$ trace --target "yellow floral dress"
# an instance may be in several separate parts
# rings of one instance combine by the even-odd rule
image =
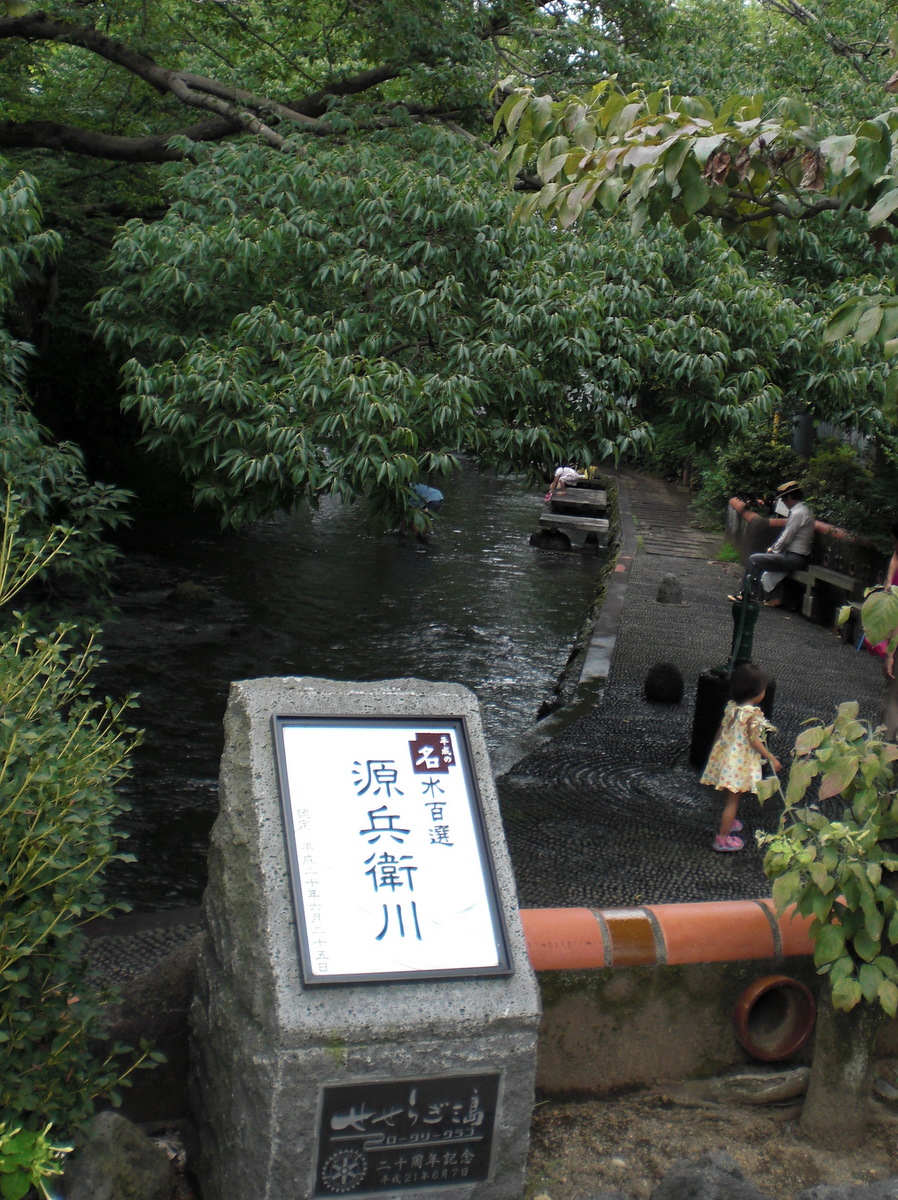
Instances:
[[[764,739],[765,734],[776,727],[769,722],[757,705],[739,704],[731,700],[726,705],[719,731],[700,781],[718,789],[738,793],[753,791],[762,774],[762,757],[750,744],[750,738]]]

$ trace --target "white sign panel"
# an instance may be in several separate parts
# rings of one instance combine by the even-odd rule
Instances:
[[[506,973],[511,971],[479,796],[471,766],[464,723],[460,718],[320,718],[275,716],[273,724],[304,978],[306,984]]]

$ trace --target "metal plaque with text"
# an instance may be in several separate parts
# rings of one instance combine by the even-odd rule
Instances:
[[[468,1184],[489,1179],[499,1085],[498,1071],[408,1080],[395,1080],[326,1086],[323,1090],[314,1195],[326,1197],[351,1193],[361,1195]]]

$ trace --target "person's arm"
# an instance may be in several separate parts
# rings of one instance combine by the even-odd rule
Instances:
[[[894,669],[895,650],[887,650],[883,658],[883,672],[886,678],[891,681],[895,679]],[[890,637],[889,641],[893,640]],[[892,636],[894,638],[894,631]]]
[[[750,719],[747,731],[749,743],[753,750],[769,762],[774,772],[778,773],[781,769],[781,763],[777,758],[768,748],[764,742],[758,728],[758,713]]]
[[[898,585],[898,580],[896,580],[896,574],[898,574],[898,549],[891,556],[888,566],[885,579],[885,590],[891,590],[893,584]]]
[[[797,532],[796,528],[797,520],[794,515],[794,508],[790,513],[786,525],[779,536],[769,548],[768,553],[778,553],[786,550],[794,538]]]
[[[781,763],[777,758],[766,746],[759,736],[753,736],[749,738],[749,742],[752,747],[760,756],[768,761],[775,773],[779,773],[781,769]]]

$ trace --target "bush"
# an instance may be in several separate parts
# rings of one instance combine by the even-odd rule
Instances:
[[[113,825],[123,808],[113,789],[126,770],[126,757],[135,739],[131,731],[121,726],[121,711],[91,700],[86,680],[98,654],[93,645],[78,649],[70,639],[73,630],[63,626],[44,637],[22,617],[0,646],[0,812],[0,885],[5,896],[0,921],[0,1121],[20,1123],[31,1129],[50,1123],[69,1131],[91,1113],[93,1097],[110,1089],[121,1072],[110,1062],[98,1060],[89,1039],[99,1031],[104,992],[86,978],[81,923],[109,909],[102,890],[103,871],[111,860],[129,857],[116,853]]]
[[[8,1127],[0,1122],[0,1195],[5,1200],[23,1200],[33,1187],[44,1200],[54,1200],[46,1181],[49,1177],[61,1175],[63,1171],[62,1158],[74,1147],[52,1144],[48,1138],[50,1126],[40,1131],[28,1131],[18,1127]]]
[[[640,456],[640,465],[650,472],[670,481],[680,482],[687,468],[694,469],[695,464],[700,463],[703,457],[702,453],[685,433],[681,422],[659,420],[654,423],[654,433],[650,448]]]
[[[809,461],[801,479],[806,498],[817,518],[860,535],[869,537],[887,554],[892,548],[890,529],[898,509],[898,476],[890,462],[876,469],[850,445],[835,440],[821,443]]]
[[[779,422],[731,439],[721,454],[716,464],[700,472],[696,480],[698,493],[693,505],[697,517],[712,528],[722,527],[728,501],[735,496],[763,511],[774,503],[776,487],[781,483],[799,476],[802,463],[788,442],[788,425]]]
[[[82,646],[73,626],[62,625],[46,633],[29,617],[14,613],[0,645],[0,882],[3,898],[0,916],[0,1123],[34,1132],[52,1123],[64,1137],[91,1113],[97,1096],[110,1095],[122,1072],[114,1057],[125,1048],[101,1051],[96,1040],[102,1033],[102,1004],[111,997],[90,978],[83,954],[82,922],[111,910],[103,891],[103,874],[109,862],[131,858],[117,851],[113,824],[124,808],[114,788],[128,770],[128,755],[139,738],[122,720],[130,703],[98,702],[89,692],[89,677],[99,653],[90,636]],[[15,593],[66,544],[67,532],[59,528],[44,544],[19,536],[15,504],[9,497],[0,554],[0,606],[6,605]]]

